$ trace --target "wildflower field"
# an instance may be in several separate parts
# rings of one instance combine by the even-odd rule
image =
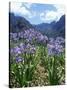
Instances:
[[[10,33],[10,47],[9,49],[10,53],[9,51],[10,56],[9,65],[10,66],[9,71],[10,76],[9,79],[10,79],[9,82],[9,86],[12,87],[29,87],[40,86],[57,85],[61,85],[65,84],[65,39],[62,37],[51,38],[46,36],[46,35],[41,34],[39,31],[35,31],[35,30],[31,28],[29,29],[23,30],[22,32],[18,32],[14,33],[10,32],[9,35]]]

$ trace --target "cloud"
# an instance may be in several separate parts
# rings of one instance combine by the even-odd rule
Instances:
[[[31,2],[29,3],[22,3],[22,6],[24,6],[29,9],[30,9],[33,4]]]
[[[57,10],[56,14],[57,12],[58,21],[60,17],[65,14],[65,6],[63,5],[54,5],[54,6]]]
[[[46,10],[46,11],[41,13],[40,15],[40,19],[44,22],[50,23],[50,22],[54,21],[58,21],[59,20],[61,16],[65,14],[65,9],[63,5],[53,5],[56,9],[56,11],[52,10]]]
[[[45,13],[41,13],[40,15],[40,19],[44,22],[48,22],[49,23],[57,19],[57,13],[53,11],[45,11]]]
[[[54,9],[50,10],[48,9],[40,11],[39,10],[38,8],[34,7],[34,5],[37,5],[32,3],[27,3],[15,2],[11,2],[11,12],[14,12],[14,14],[17,14],[26,18],[29,20],[30,18],[32,21],[33,17],[34,19],[37,18],[37,20],[41,20],[40,21],[41,22],[49,23],[53,21],[58,21],[59,20],[61,16],[65,14],[65,7],[62,5],[53,5],[51,6],[55,8],[55,11]],[[33,7],[34,9],[31,8]],[[41,6],[40,5],[40,7],[41,7]],[[43,5],[43,7],[44,7],[44,6]],[[49,6],[48,5],[48,7],[49,7]],[[38,21],[38,22],[39,22],[39,21]]]
[[[57,5],[52,5],[58,10],[56,11],[60,11],[62,13],[66,12],[65,11],[65,6],[61,4],[62,5],[55,4]]]
[[[20,3],[15,2],[11,2],[11,12],[15,12],[13,13],[18,14],[21,16],[28,16],[26,17],[31,18],[35,16],[37,14],[33,11],[31,11],[31,8],[30,10],[32,3],[22,3],[18,2]]]

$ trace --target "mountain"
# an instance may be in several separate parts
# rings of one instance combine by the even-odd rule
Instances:
[[[19,16],[15,16],[14,13],[9,13],[9,26],[10,32],[17,32],[27,29],[34,27],[28,22],[30,21],[28,21],[23,17]]]
[[[45,34],[50,37],[55,37],[60,36],[65,37],[65,15],[63,15],[60,19],[60,20],[56,22],[54,21],[49,24],[47,23],[43,23],[36,25],[34,25],[35,29],[39,31],[44,34]]]
[[[63,15],[58,22],[54,25],[53,26],[54,32],[58,33],[57,34],[57,36],[61,36],[65,37],[65,15]]]
[[[34,28],[35,30],[39,31],[43,34],[47,35],[49,37],[55,37],[60,36],[65,37],[65,15],[64,15],[59,19],[60,20],[56,22],[54,21],[49,24],[50,23],[43,23],[36,25],[29,24],[31,23],[28,21],[23,17],[19,16],[15,16],[14,13],[9,13],[9,26],[10,32],[19,32],[30,28]]]

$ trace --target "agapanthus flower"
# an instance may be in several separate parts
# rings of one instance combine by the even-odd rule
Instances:
[[[59,53],[63,52],[63,46],[61,45],[55,44],[55,50]]]
[[[35,47],[31,47],[33,48],[30,48],[30,51],[33,55],[36,51],[36,48]]]
[[[35,29],[30,28],[30,29],[25,30],[21,32],[15,33],[11,33],[11,39],[15,41],[19,41],[17,40],[22,39],[25,41],[25,39],[27,43],[33,43],[33,41],[36,41],[42,43],[46,43],[46,42],[48,39],[48,37],[44,35],[39,32],[34,30]]]
[[[16,55],[21,54],[21,49],[17,46],[15,47],[14,48],[14,52]]]
[[[24,60],[22,57],[18,56],[16,58],[16,62],[20,62]]]
[[[55,43],[62,44],[66,43],[65,42],[64,38],[60,37],[57,37],[55,41]]]
[[[26,47],[26,53],[29,53],[27,54],[31,53],[31,54],[35,53],[36,49],[35,49],[34,45],[32,45],[28,43]]]
[[[63,46],[55,43],[56,44],[47,44],[48,51],[48,55],[55,55],[59,54],[63,52]]]
[[[19,47],[22,53],[24,53],[26,50],[26,44],[22,43],[19,45]]]
[[[48,54],[49,55],[54,55],[54,46],[50,44],[47,44]]]

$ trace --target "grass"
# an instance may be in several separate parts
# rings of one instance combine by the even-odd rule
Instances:
[[[26,87],[39,86],[54,85],[61,85],[65,83],[65,58],[64,53],[59,55],[49,56],[48,57],[47,47],[42,45],[43,44],[36,44],[37,49],[35,54],[33,55],[31,55],[25,54],[24,59],[25,59],[24,62],[15,63],[14,61],[14,63],[10,63],[10,72],[9,70],[10,74],[10,85],[8,86],[13,87]],[[19,44],[20,42],[19,43],[15,43],[15,44],[13,43],[12,42],[11,47],[13,47]],[[14,57],[10,56],[10,60],[13,60],[13,58]],[[14,59],[15,61],[15,58]]]

